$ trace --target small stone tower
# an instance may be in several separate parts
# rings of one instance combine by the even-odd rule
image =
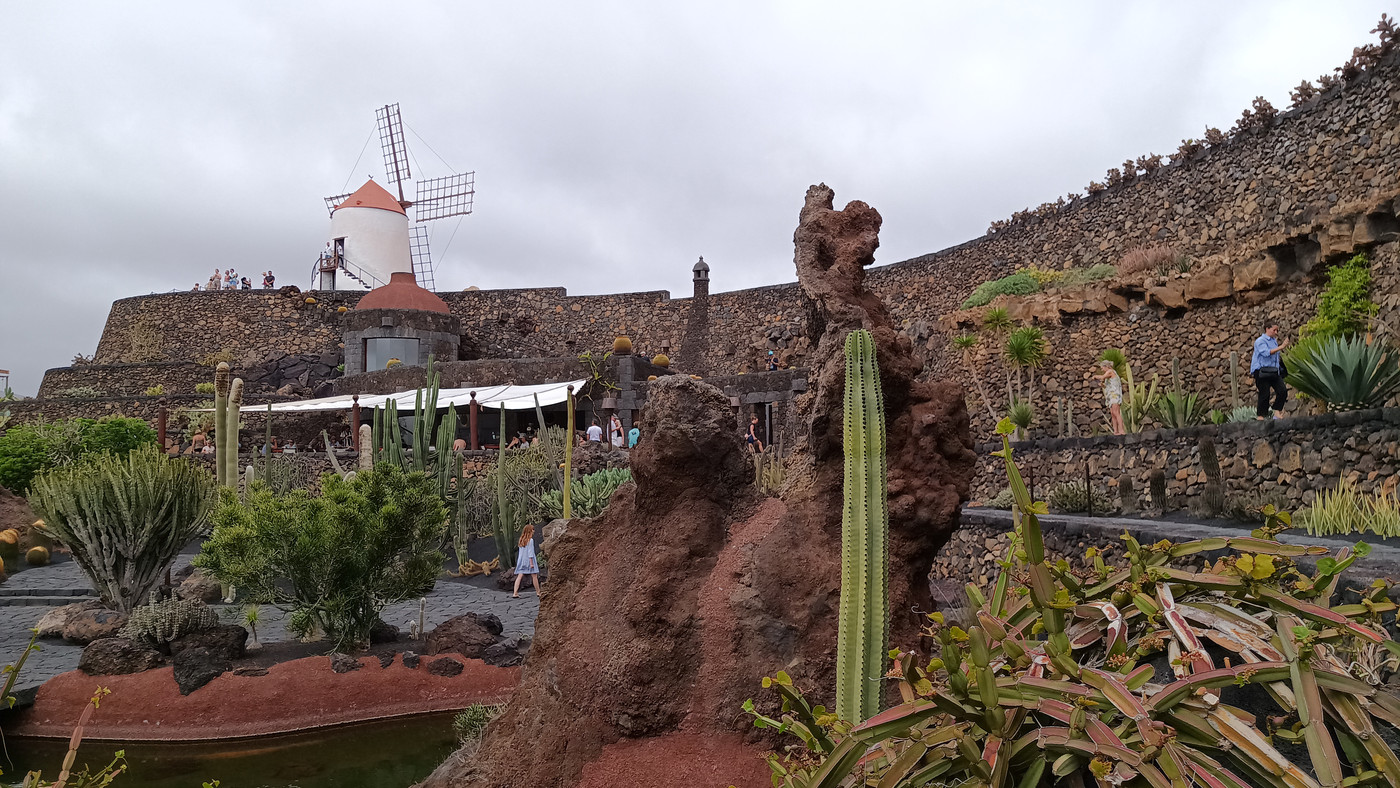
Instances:
[[[707,374],[709,370],[707,361],[710,339],[709,266],[701,256],[692,269],[693,275],[693,291],[684,335],[680,345],[680,359],[683,369],[696,374]]]

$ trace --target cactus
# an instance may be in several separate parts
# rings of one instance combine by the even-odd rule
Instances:
[[[0,533],[0,557],[9,558],[14,558],[18,557],[20,546],[20,537],[18,531],[14,529],[8,529]]]
[[[223,428],[226,418],[230,388],[230,368],[228,363],[220,361],[216,367],[215,380],[214,426],[215,432],[215,473],[217,485],[221,487],[227,486],[227,482],[223,460],[225,456],[225,446]]]
[[[1241,404],[1238,372],[1239,368],[1239,355],[1238,351],[1231,351],[1229,355],[1229,361],[1230,367],[1229,372],[1231,395],[1232,408],[1239,408]]]
[[[252,463],[245,467],[244,476],[244,488],[245,492],[250,489],[257,480],[257,477],[255,467]]]
[[[123,636],[169,653],[169,646],[171,642],[192,633],[213,628],[219,624],[218,614],[200,600],[171,598],[159,602],[153,598],[150,604],[133,609],[122,631]]]
[[[632,353],[632,343],[629,337],[625,336],[620,336],[615,338],[613,345],[613,352],[618,355],[627,355]]]
[[[656,366],[664,368],[668,368],[670,364],[670,359],[665,353],[659,353],[653,357],[651,363]]]
[[[1163,512],[1167,510],[1166,476],[1165,471],[1159,468],[1154,468],[1149,474],[1149,490],[1151,503],[1153,507]]]
[[[50,561],[50,554],[48,548],[41,546],[36,546],[29,549],[26,553],[25,557],[26,563],[32,566],[46,566]]]
[[[840,607],[838,628],[836,714],[844,720],[862,722],[880,711],[889,627],[887,482],[885,459],[885,415],[873,337],[866,329],[850,332],[845,345],[846,369],[843,446],[845,458]]]
[[[1226,504],[1223,484],[1216,449],[1212,440],[1206,436],[1202,436],[1198,441],[1201,465],[1207,480],[1204,487],[1203,497],[1207,512],[1212,517],[1218,517],[1224,512]]]
[[[493,504],[492,513],[493,534],[502,566],[514,566],[517,558],[519,531],[518,513],[512,506],[506,492],[505,475],[505,445],[506,413],[505,408],[500,408],[500,419],[497,466],[494,470],[496,493],[496,499]]]
[[[1136,511],[1138,504],[1133,480],[1131,475],[1125,473],[1120,476],[1117,484],[1120,506],[1120,510],[1125,514]]]
[[[217,429],[217,434],[223,442],[223,452],[216,454],[216,461],[224,471],[227,486],[237,489],[239,472],[238,456],[239,442],[239,414],[242,403],[243,385],[241,378],[234,378],[230,387],[225,420]]]
[[[358,466],[360,470],[367,470],[373,467],[374,449],[374,438],[373,427],[368,424],[362,424],[358,426],[359,438],[359,445]]]

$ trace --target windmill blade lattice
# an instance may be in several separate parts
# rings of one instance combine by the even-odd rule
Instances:
[[[387,180],[398,185],[400,201],[403,199],[402,182],[412,178],[404,135],[399,105],[395,103],[380,108],[376,113],[377,125],[384,157],[384,163]]]
[[[336,208],[338,206],[348,198],[353,193],[344,193],[336,196],[331,196],[324,198],[329,214],[333,215]]]
[[[416,182],[417,194],[414,202],[416,222],[423,222],[460,215],[470,214],[473,208],[474,196],[474,172],[450,175]]]

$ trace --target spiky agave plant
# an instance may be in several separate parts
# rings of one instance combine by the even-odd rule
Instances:
[[[1389,638],[1381,618],[1396,610],[1383,581],[1361,591],[1359,603],[1329,606],[1343,570],[1369,550],[1363,544],[1330,557],[1325,548],[1284,544],[1272,538],[1290,525],[1289,516],[1268,507],[1266,524],[1252,536],[1142,545],[1125,533],[1127,565],[1110,567],[1095,550],[1085,557],[1092,569],[1081,575],[1047,556],[1038,518],[1047,506],[1032,499],[1011,457],[1009,421],[998,425],[1010,487],[1022,513],[1011,552],[989,594],[968,586],[976,623],[965,630],[932,613],[924,634],[940,645],[939,657],[925,662],[910,650],[898,653],[893,670],[904,703],[852,727],[836,723],[807,702],[784,673],[764,681],[784,699],[781,716],[762,715],[746,702],[758,725],[794,733],[809,753],[784,760],[772,756],[775,787],[977,785],[1046,788],[1063,780],[1107,786],[1266,788],[1400,784],[1400,763],[1379,728],[1400,726],[1400,701],[1383,682],[1400,646]],[[1199,573],[1172,566],[1175,559],[1222,551],[1224,556]],[[1253,702],[1275,705],[1252,716],[1233,705],[1246,685],[1258,686]],[[1274,744],[1301,743],[1308,753],[1307,766],[1289,760]],[[1291,559],[1315,556],[1315,571],[1306,572]]]

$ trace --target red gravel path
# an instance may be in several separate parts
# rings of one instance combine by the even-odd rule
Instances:
[[[361,658],[362,668],[344,675],[332,672],[328,656],[307,657],[270,666],[267,676],[240,676],[228,672],[187,696],[181,696],[169,666],[132,675],[94,677],[77,670],[59,675],[42,685],[35,702],[7,733],[15,735],[67,738],[97,686],[112,690],[85,728],[84,740],[151,741],[189,741],[265,735],[405,715],[463,709],[475,703],[504,703],[519,680],[519,668],[501,668],[454,655],[466,668],[454,678],[430,675],[421,664],[417,670],[404,667],[400,658],[384,669],[375,658]]]

